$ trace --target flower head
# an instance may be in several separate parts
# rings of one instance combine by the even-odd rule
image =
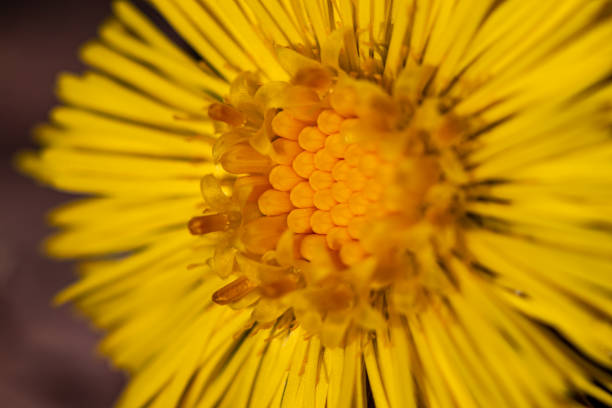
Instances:
[[[51,255],[82,258],[82,278],[58,296],[60,302],[70,300],[108,334],[100,349],[134,376],[119,406],[297,406],[465,407],[470,406],[569,406],[612,401],[611,202],[612,25],[608,1],[387,1],[151,1],[198,55],[194,58],[171,42],[128,2],[115,2],[115,16],[101,28],[99,41],[85,45],[81,57],[96,70],[81,76],[63,75],[58,90],[65,103],[37,133],[46,148],[20,157],[21,167],[57,188],[94,196],[55,211],[50,219],[65,229],[47,243]]]

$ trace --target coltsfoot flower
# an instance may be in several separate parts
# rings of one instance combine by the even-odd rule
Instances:
[[[53,212],[50,220],[63,229],[46,243],[50,255],[81,260],[80,280],[57,296],[58,302],[71,301],[107,334],[100,349],[133,378],[118,403],[120,407],[473,407],[552,407],[612,404],[612,25],[609,1],[542,0],[336,0],[231,0],[225,1],[155,0],[151,1],[192,49],[190,53],[174,44],[127,1],[114,2],[115,16],[102,26],[99,39],[83,47],[82,59],[94,69],[82,76],[62,75],[57,89],[65,105],[53,110],[50,123],[37,129],[42,151],[20,155],[21,168],[56,188],[92,195]]]

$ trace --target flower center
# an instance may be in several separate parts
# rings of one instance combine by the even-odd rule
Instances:
[[[459,159],[467,124],[442,107],[443,101],[427,98],[423,88],[397,89],[390,94],[371,82],[333,78],[324,68],[296,75],[291,83],[269,83],[261,86],[249,74],[239,77],[226,104],[215,104],[209,110],[210,117],[220,122],[220,137],[213,152],[225,170],[236,178],[227,180],[208,177],[203,180],[203,195],[212,211],[190,221],[190,229],[193,234],[222,233],[221,243],[210,264],[222,277],[233,276],[234,280],[214,294],[216,303],[253,306],[254,322],[272,322],[284,315],[286,321],[298,323],[314,333],[328,332],[326,322],[333,321],[334,335],[323,335],[327,343],[335,345],[351,325],[371,327],[375,325],[372,310],[384,303],[387,313],[410,313],[421,293],[430,295],[453,285],[442,263],[461,246],[460,218],[463,197],[460,185],[469,179]]]

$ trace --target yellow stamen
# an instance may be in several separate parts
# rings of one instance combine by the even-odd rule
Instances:
[[[286,97],[288,105],[286,109],[292,116],[298,120],[308,123],[314,124],[316,121],[319,114],[322,109],[320,105],[320,100],[315,90],[304,86],[296,86],[288,88]]]
[[[260,255],[275,248],[280,237],[286,229],[287,219],[287,215],[278,215],[276,216],[264,216],[251,221],[246,225],[242,234],[241,239],[248,251]]]
[[[232,218],[237,216],[229,213],[220,213],[218,214],[214,214],[195,217],[190,220],[188,226],[190,233],[194,235],[203,235],[211,232],[226,231],[232,224]],[[238,218],[241,216],[237,213]]]
[[[246,118],[241,112],[229,105],[219,103],[211,104],[208,110],[208,114],[211,119],[224,122],[233,127],[238,127],[242,125],[246,122]]]
[[[269,158],[260,154],[247,144],[240,144],[235,146],[221,157],[220,162],[225,170],[234,174],[257,173],[266,173],[272,164]]]
[[[219,305],[224,305],[233,303],[243,298],[255,289],[257,286],[247,278],[245,276],[241,276],[232,282],[213,293],[212,300]]]

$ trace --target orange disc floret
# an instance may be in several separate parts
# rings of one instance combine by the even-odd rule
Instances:
[[[295,158],[303,151],[296,141],[287,140],[287,139],[280,138],[272,142],[272,151],[270,152],[270,156],[273,161],[278,164],[291,165]]]
[[[340,203],[335,206],[331,209],[331,213],[332,219],[336,225],[341,226],[347,226],[350,220],[354,216],[351,212],[347,203]]]
[[[292,162],[292,166],[295,172],[302,177],[307,178],[310,176],[315,169],[314,158],[314,154],[307,151],[303,151],[298,154]]]
[[[344,155],[347,145],[343,135],[340,133],[335,133],[328,136],[325,142],[325,149],[334,157],[339,159],[344,157]]]
[[[304,237],[301,244],[300,252],[303,258],[311,261],[315,260],[323,254],[327,253],[328,248],[327,247],[326,239],[325,235],[310,234]]]
[[[361,244],[357,241],[350,241],[343,244],[340,250],[340,257],[343,263],[350,266],[360,261],[365,257],[366,253]]]
[[[315,210],[312,208],[298,208],[300,209],[295,209],[290,212],[287,219],[288,229],[297,234],[308,233],[312,231],[310,223],[310,219]]]
[[[315,192],[313,198],[313,203],[315,207],[321,210],[325,210],[328,211],[332,209],[337,203],[333,196],[332,190],[328,188],[329,189],[323,189]]]
[[[314,160],[315,167],[320,170],[330,172],[333,168],[335,164],[338,160],[327,148],[324,148],[315,153]]]
[[[287,213],[293,209],[293,206],[290,200],[288,192],[270,189],[266,191],[259,197],[258,204],[260,211],[265,215],[278,215]]]
[[[291,190],[290,195],[290,200],[293,205],[298,208],[309,208],[313,206],[313,201],[314,191],[308,182],[304,181],[299,183]]]
[[[325,234],[334,227],[334,224],[331,217],[329,211],[317,210],[312,214],[310,221],[311,227],[314,232],[320,234]]]
[[[342,123],[345,118],[332,109],[322,110],[317,119],[317,124],[319,129],[323,132],[329,135],[339,132]]]
[[[301,86],[295,86],[288,92],[288,106],[276,113],[269,122],[273,133],[271,150],[267,157],[256,151],[248,144],[242,143],[232,147],[220,160],[229,172],[259,174],[269,183],[254,191],[260,213],[266,218],[283,217],[283,227],[300,236],[301,245],[298,256],[311,261],[321,246],[328,251],[335,251],[339,260],[345,265],[350,266],[369,256],[361,241],[368,226],[377,219],[402,210],[407,201],[421,200],[423,193],[437,175],[435,166],[430,166],[429,160],[406,158],[403,168],[379,153],[382,141],[376,136],[367,140],[369,122],[359,117],[362,113],[354,107],[359,95],[351,88],[336,88],[323,103],[315,92]],[[254,222],[267,232],[268,237],[257,241],[254,225],[248,224],[245,230],[249,251],[257,253],[272,248],[281,228],[278,219],[271,228],[262,220]],[[217,109],[233,123],[239,123],[238,117],[231,109]],[[399,172],[406,168],[401,178],[406,180],[408,185],[398,187],[396,183]]]
[[[350,165],[344,160],[339,160],[334,166],[331,173],[333,178],[338,181],[342,181],[346,180],[349,176],[349,172],[351,169]]]
[[[341,261],[347,265],[357,262],[367,255],[359,241],[370,219],[386,215],[388,206],[380,200],[384,192],[383,182],[391,183],[395,171],[393,166],[378,155],[377,142],[346,142],[361,123],[350,108],[350,100],[356,96],[350,91],[342,91],[333,98],[332,109],[323,109],[316,119],[316,125],[303,119],[297,119],[292,111],[282,109],[272,120],[272,127],[277,139],[272,141],[273,151],[270,156],[276,164],[269,172],[268,179],[272,188],[262,193],[257,203],[263,215],[276,215],[287,214],[287,228],[294,233],[324,237],[328,248],[339,253]],[[321,243],[321,238],[309,238],[305,240],[303,258],[309,259],[314,243]],[[334,109],[334,104],[343,110],[343,115]]]
[[[326,240],[329,248],[333,250],[340,250],[343,244],[351,240],[351,238],[346,227],[335,226],[329,230],[326,236]]]
[[[312,152],[316,152],[324,147],[327,135],[317,128],[318,127],[308,126],[303,129],[300,133],[298,137],[298,143],[304,150]]]
[[[327,172],[319,170],[315,170],[309,177],[309,182],[312,188],[316,191],[326,189],[331,187],[334,181],[331,174]]]
[[[293,169],[294,168],[284,165],[279,165],[274,167],[271,171],[269,175],[269,181],[272,186],[277,190],[282,191],[289,191],[296,185],[304,179],[297,174]]]
[[[305,126],[307,124],[294,118],[288,111],[284,110],[276,114],[271,123],[272,129],[275,134],[284,138],[292,140],[297,140],[300,133]]]

